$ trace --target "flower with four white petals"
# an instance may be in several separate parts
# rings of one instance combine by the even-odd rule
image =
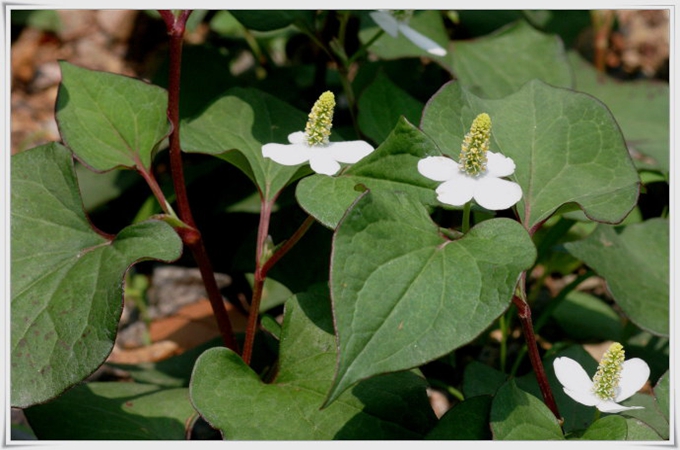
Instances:
[[[589,406],[596,406],[599,411],[607,413],[616,413],[627,410],[644,408],[640,406],[625,407],[618,403],[630,397],[642,388],[648,379],[650,374],[649,365],[639,358],[634,358],[624,361],[625,354],[622,345],[614,342],[605,353],[592,380],[589,377],[587,373],[579,363],[569,357],[559,357],[554,360],[553,365],[557,378],[563,386],[564,392],[577,402]]]
[[[380,10],[369,13],[370,17],[387,33],[395,39],[400,33],[420,48],[432,54],[439,56],[446,56],[446,50],[438,44],[415,30],[408,25],[412,11],[394,11]]]
[[[501,154],[489,151],[491,120],[488,114],[482,113],[476,117],[462,144],[459,162],[444,156],[433,156],[422,159],[418,162],[418,171],[424,176],[435,181],[444,182],[436,188],[437,197],[440,202],[454,206],[462,206],[473,199],[481,206],[489,210],[500,210],[509,208],[518,202],[522,197],[521,187],[517,183],[501,178],[512,175],[515,169],[515,165],[512,159]]]
[[[312,169],[317,173],[328,175],[334,175],[341,169],[340,163],[355,163],[375,150],[371,145],[364,141],[329,142],[330,131],[332,126],[333,111],[335,106],[335,98],[333,92],[325,91],[314,105],[308,117],[308,121],[304,132],[300,131],[289,134],[288,138],[289,144],[268,143],[262,146],[262,153],[265,158],[269,158],[282,165],[293,166],[309,162]]]

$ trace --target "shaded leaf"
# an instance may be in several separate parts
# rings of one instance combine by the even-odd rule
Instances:
[[[381,71],[363,92],[358,102],[358,123],[363,133],[378,143],[383,142],[391,132],[402,115],[411,123],[418,123],[424,105],[409,94],[397,86]]]
[[[507,219],[491,219],[476,225],[464,237],[452,241],[440,234],[439,229],[430,219],[425,208],[411,197],[399,192],[372,191],[363,195],[345,216],[335,232],[331,265],[331,286],[335,320],[340,352],[336,379],[329,395],[329,402],[357,381],[377,374],[412,368],[439,357],[472,340],[507,308],[520,273],[534,263],[535,249],[526,232],[518,222]]]
[[[463,381],[463,391],[466,398],[484,395],[488,395],[493,396],[497,390],[506,380],[506,375],[499,371],[485,364],[475,361],[473,361],[465,366]]]
[[[169,134],[170,126],[167,116],[167,92],[163,89],[129,77],[85,69],[61,60],[62,79],[57,99],[56,118],[63,141],[86,165],[98,171],[106,171],[118,166],[150,170],[152,156],[163,138]]]
[[[609,340],[618,341],[622,340],[623,332],[623,324],[620,317],[612,307],[596,297],[584,292],[572,291],[566,297],[551,314],[566,334],[577,340],[582,341],[594,340],[599,341]]]
[[[636,204],[639,186],[637,173],[631,161],[616,122],[604,105],[587,95],[553,87],[536,80],[526,84],[519,92],[500,100],[485,100],[475,96],[455,82],[447,84],[433,97],[425,108],[421,126],[422,130],[435,141],[443,153],[457,160],[464,136],[476,116],[485,111],[492,119],[491,150],[512,158],[516,165],[515,173],[511,178],[522,186],[523,198],[515,207],[527,230],[538,226],[563,205],[570,203],[577,204],[591,220],[612,223],[619,223]]]
[[[492,398],[491,396],[476,396],[468,399],[456,405],[444,414],[439,421],[436,426],[425,438],[429,440],[487,440],[491,438],[489,423],[489,416]]]
[[[279,29],[298,22],[309,24],[313,23],[315,12],[314,10],[266,10],[236,10],[232,9],[229,11],[244,27],[259,31],[267,31]]]
[[[495,440],[562,440],[564,437],[556,418],[542,401],[517,387],[514,380],[510,380],[499,389],[493,400],[491,408],[491,429]]]
[[[183,151],[212,154],[216,155],[236,166],[252,180],[266,199],[271,199],[293,179],[299,167],[280,165],[268,158],[262,156],[261,146],[267,143],[288,143],[287,136],[292,132],[304,130],[307,118],[303,113],[270,95],[254,89],[233,88],[220,98],[194,119],[184,122],[181,138]]]
[[[625,440],[627,436],[628,430],[626,419],[621,416],[615,415],[611,415],[602,418],[596,421],[587,428],[580,439],[585,440]]]
[[[630,320],[642,328],[656,335],[668,336],[670,316],[669,259],[669,221],[657,218],[640,223],[617,227],[599,225],[594,232],[585,239],[565,244],[566,249],[573,255],[582,260],[606,280],[609,289],[616,302]]]
[[[12,156],[11,259],[11,402],[13,406],[23,407],[50,399],[87,376],[103,363],[112,348],[122,307],[122,280],[127,269],[135,262],[151,258],[169,261],[179,257],[182,248],[180,239],[170,226],[163,222],[149,221],[127,227],[114,237],[105,237],[94,231],[83,211],[70,151],[59,144],[49,144]]]
[[[413,372],[403,372],[376,378],[360,384],[327,408],[319,409],[332,380],[335,364],[335,342],[327,288],[318,286],[309,292],[299,294],[286,302],[281,340],[279,370],[276,379],[270,384],[263,383],[255,372],[245,365],[239,356],[227,349],[217,348],[206,351],[197,362],[192,376],[191,387],[192,401],[203,417],[214,427],[220,430],[226,439],[248,440],[365,439],[421,439],[436,421],[425,392],[425,381]]]
[[[93,382],[74,387],[60,397],[48,403],[31,407],[24,411],[37,437],[42,440],[182,440],[186,438],[186,427],[192,417],[197,415],[190,402],[187,388],[163,389],[153,385],[118,382]]]

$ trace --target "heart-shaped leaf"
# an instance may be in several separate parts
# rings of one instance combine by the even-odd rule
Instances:
[[[667,174],[670,166],[670,154],[669,150],[670,132],[669,126],[670,96],[668,83],[655,80],[620,81],[598,72],[594,67],[575,52],[570,52],[569,59],[574,71],[577,90],[590,94],[604,102],[611,111],[620,126],[636,166],[640,168],[658,170]]]
[[[560,426],[552,412],[539,399],[517,387],[514,380],[510,380],[499,389],[492,403],[491,410],[491,427],[494,439],[501,440],[564,440]]]
[[[254,181],[264,199],[271,199],[293,179],[299,167],[279,165],[272,160],[262,156],[261,146],[267,143],[288,143],[287,136],[292,132],[304,130],[307,118],[305,114],[270,95],[254,89],[235,88],[228,91],[226,95],[218,99],[196,118],[183,123],[181,138],[183,151],[216,155],[236,166]]]
[[[555,86],[564,87],[572,87],[573,83],[571,69],[565,53],[563,44],[559,37],[539,32],[525,21],[518,21],[490,35],[472,40],[453,41],[452,50],[446,58],[450,61],[451,69],[462,86],[479,96],[487,98],[499,98],[512,94],[528,81],[538,79]]]
[[[507,308],[520,273],[533,263],[536,253],[528,234],[518,222],[507,219],[487,220],[473,227],[462,239],[449,240],[431,220],[422,204],[404,193],[383,191],[365,193],[347,213],[335,231],[331,267],[331,288],[339,352],[337,375],[328,402],[334,401],[340,393],[359,380],[378,374],[412,368],[441,356],[470,341],[480,333]]]
[[[582,260],[606,280],[612,295],[625,314],[638,326],[656,335],[669,336],[670,309],[669,222],[664,219],[656,218],[640,223],[617,227],[600,224],[586,239],[565,244],[566,249],[573,255]]]
[[[417,169],[417,163],[421,158],[439,153],[432,140],[402,117],[386,141],[372,153],[355,164],[338,176],[313,175],[305,178],[298,183],[296,190],[296,197],[301,207],[327,227],[334,229],[346,211],[361,193],[355,188],[358,184],[372,190],[396,190],[409,193],[426,204],[435,204],[434,188],[436,183],[420,175]]]
[[[12,156],[11,247],[11,405],[23,407],[48,400],[89,375],[105,360],[112,348],[122,307],[122,281],[126,270],[135,262],[150,258],[170,261],[180,257],[181,240],[168,224],[158,221],[148,221],[127,227],[114,237],[105,237],[94,231],[83,211],[70,151],[59,144],[49,144]]]
[[[327,408],[320,409],[332,380],[335,363],[335,349],[331,315],[327,287],[318,287],[291,298],[286,304],[281,339],[279,369],[275,381],[266,385],[242,360],[238,355],[225,348],[216,348],[206,351],[197,361],[191,380],[191,396],[194,406],[211,425],[221,431],[226,439],[246,440],[367,439],[421,439],[437,420],[426,397],[424,380],[414,373],[406,372],[379,377],[359,385]]]
[[[62,75],[56,106],[56,118],[63,141],[85,164],[98,171],[106,171],[118,166],[149,170],[153,154],[161,141],[171,131],[167,115],[167,92],[163,89],[129,77],[85,69],[63,61],[60,64]]]
[[[475,96],[455,82],[445,85],[430,101],[424,111],[421,129],[434,140],[443,153],[457,160],[463,139],[475,117],[482,112],[488,113],[492,119],[491,150],[512,158],[516,166],[512,179],[522,186],[523,198],[515,207],[526,229],[535,229],[561,206],[568,203],[576,203],[591,220],[610,223],[619,223],[636,204],[639,187],[639,179],[617,124],[605,106],[588,95],[550,86],[536,79],[526,84],[519,92],[499,100],[486,100]]]
[[[163,389],[149,384],[114,382],[95,382],[76,386],[58,398],[48,403],[31,407],[24,411],[38,439],[47,440],[180,440],[186,439],[187,432],[186,427],[196,413],[189,400],[188,388]]]

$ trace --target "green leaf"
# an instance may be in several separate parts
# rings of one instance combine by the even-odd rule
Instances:
[[[641,441],[664,440],[664,439],[660,437],[658,433],[653,430],[650,426],[639,420],[632,418],[626,418],[626,421],[628,429],[626,440],[637,441]]]
[[[489,428],[489,416],[492,397],[484,395],[470,398],[456,405],[444,414],[436,425],[425,438],[429,440],[487,440],[491,438],[491,434]]]
[[[569,59],[576,77],[576,89],[592,95],[605,103],[612,113],[620,126],[630,152],[637,167],[661,171],[668,175],[670,165],[669,141],[670,137],[670,96],[668,83],[654,80],[644,80],[620,81],[603,74],[598,73],[594,67],[575,52],[569,52]]]
[[[395,39],[384,31],[382,35],[368,49],[383,59],[392,59],[408,57],[417,57],[424,56],[436,60],[440,58],[415,45],[400,32]],[[408,23],[409,27],[437,43],[446,50],[449,43],[448,35],[443,23],[443,17],[441,11],[429,10],[431,11],[416,11]],[[367,13],[361,20],[366,27],[361,30],[359,34],[360,41],[365,44],[382,30]]]
[[[621,416],[611,415],[600,419],[591,424],[581,437],[580,440],[625,440],[627,436],[628,430],[626,419]]]
[[[415,123],[420,119],[423,104],[408,93],[397,86],[381,71],[380,71],[373,81],[364,91],[358,101],[358,122],[362,132],[376,142],[383,142],[394,128],[402,115],[410,122]]]
[[[127,269],[135,262],[151,258],[169,261],[178,258],[181,252],[181,240],[168,224],[157,221],[148,221],[124,228],[116,237],[103,236],[94,231],[83,211],[70,151],[59,144],[49,144],[12,156],[11,234],[12,238],[11,259],[11,405],[21,407],[48,400],[89,375],[106,359],[112,348],[122,307],[122,280]]]
[[[336,378],[328,403],[357,381],[377,374],[412,368],[441,356],[472,340],[507,308],[520,273],[532,265],[537,253],[527,233],[518,222],[508,219],[491,219],[476,225],[464,237],[452,241],[440,233],[438,226],[431,221],[424,207],[411,197],[400,192],[372,191],[363,195],[346,215],[335,232],[331,265],[331,285],[335,321],[340,353]]]
[[[42,440],[184,440],[187,434],[185,427],[196,413],[190,402],[187,388],[163,389],[153,385],[119,382],[93,382],[74,387],[60,397],[48,403],[31,407],[24,411],[37,437]]]
[[[584,240],[564,244],[566,249],[573,255],[583,261],[605,279],[615,301],[632,322],[651,333],[661,336],[668,336],[670,315],[669,286],[669,220],[657,218],[640,223],[617,227],[599,225],[593,233]]]
[[[473,361],[465,366],[463,381],[463,391],[466,398],[484,395],[488,395],[493,396],[497,390],[506,380],[506,375],[499,371],[485,364],[475,361]]]
[[[258,187],[265,199],[270,200],[293,179],[299,167],[280,165],[268,158],[262,156],[261,146],[267,143],[288,143],[287,136],[292,132],[304,130],[306,122],[305,114],[270,95],[254,89],[235,88],[228,91],[226,95],[218,99],[196,118],[183,123],[181,139],[183,151],[217,155],[234,165],[247,175]]]
[[[651,428],[663,439],[669,439],[669,422],[656,399],[650,395],[641,393],[637,393],[620,403],[625,406],[642,406],[642,409],[628,410],[620,414],[625,416],[639,420]]]
[[[552,313],[553,317],[567,335],[579,341],[587,341],[591,340],[598,341],[608,340],[621,341],[623,334],[623,324],[618,314],[607,304],[598,298],[587,293],[578,291],[572,291],[567,296]]]
[[[434,204],[436,200],[434,191],[435,183],[419,174],[417,168],[418,161],[426,156],[438,153],[432,141],[423,133],[402,117],[386,140],[372,153],[347,169],[339,176],[312,175],[301,180],[296,187],[296,197],[301,207],[328,228],[334,229],[347,210],[361,193],[361,189],[356,189],[357,184],[372,190],[395,190],[408,193],[426,204]]]
[[[267,31],[274,30],[288,26],[297,22],[312,25],[316,12],[313,10],[266,10],[235,10],[233,9],[229,11],[244,27],[259,31]]]
[[[425,392],[425,381],[413,372],[403,372],[376,378],[360,384],[342,396],[339,401],[324,409],[320,409],[325,395],[331,383],[335,364],[335,343],[327,287],[318,287],[291,298],[286,304],[280,348],[279,372],[272,384],[264,384],[255,372],[245,365],[240,357],[228,349],[217,348],[206,351],[197,362],[192,376],[191,387],[192,402],[204,418],[214,427],[220,430],[226,439],[245,440],[407,439],[422,438],[436,421]],[[253,420],[259,416],[264,420]]]
[[[170,130],[167,114],[167,94],[164,89],[124,76],[81,68],[61,60],[62,80],[57,98],[56,117],[63,141],[84,164],[98,171],[106,171],[116,167],[136,168],[149,170],[153,153]]]
[[[500,98],[514,93],[530,80],[537,79],[554,86],[563,87],[572,87],[573,83],[571,71],[562,42],[557,36],[541,33],[524,21],[518,21],[490,35],[472,40],[454,41],[452,51],[445,57],[460,84],[476,95],[487,98]]]
[[[560,440],[564,439],[560,426],[551,411],[539,399],[517,387],[514,380],[510,380],[499,389],[492,403],[490,416],[492,432],[495,440]]]
[[[515,173],[511,178],[522,186],[523,199],[515,206],[522,222],[530,230],[551,216],[560,206],[570,203],[577,204],[591,220],[612,223],[619,223],[636,204],[639,186],[637,173],[631,161],[616,122],[604,105],[588,95],[549,86],[540,81],[535,80],[528,83],[518,92],[501,100],[485,100],[475,96],[455,82],[445,85],[429,102],[424,111],[421,129],[434,140],[443,153],[457,160],[463,139],[475,117],[482,112],[488,113],[492,119],[491,150],[512,158],[516,165]]]
[[[657,400],[658,405],[660,410],[667,421],[671,420],[670,419],[670,378],[668,370],[659,380],[654,388],[654,395]]]

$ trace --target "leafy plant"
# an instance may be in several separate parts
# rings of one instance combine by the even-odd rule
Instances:
[[[218,37],[257,57],[250,71],[234,76],[207,70],[196,48],[183,50],[185,29],[192,11],[159,11],[169,37],[167,84],[158,85],[60,62],[62,78],[55,110],[62,139],[12,156],[11,249],[11,406],[23,409],[38,439],[183,439],[200,426],[199,416],[225,439],[249,440],[354,439],[577,439],[664,440],[669,438],[669,224],[664,203],[650,216],[644,180],[668,186],[668,87],[645,81],[624,84],[604,78],[564,45],[539,12],[498,15],[499,28],[474,41],[451,40],[452,16],[438,10],[373,14],[363,11],[224,11],[200,15]],[[106,362],[113,347],[121,314],[124,276],[131,266],[147,260],[173,262],[186,248],[200,270],[222,339],[153,365],[122,366],[135,382],[85,380]],[[137,219],[113,233],[94,211],[85,212],[74,158],[111,187],[110,172],[135,171],[152,191],[154,202],[127,202],[121,211]],[[599,400],[581,405],[565,366],[583,378],[628,379],[631,366],[655,387],[626,399],[601,390],[624,405],[620,414],[599,416]],[[236,333],[212,270],[225,266],[251,280],[245,333]],[[438,419],[429,403],[428,388],[444,391],[453,407]],[[617,341],[616,351],[600,363],[583,349],[588,344]],[[87,195],[107,203],[130,193],[117,185],[114,195]],[[462,25],[476,26],[476,15],[461,14]],[[624,363],[624,347],[637,363]],[[158,168],[170,166],[169,180]],[[218,88],[212,77],[229,81]]]

